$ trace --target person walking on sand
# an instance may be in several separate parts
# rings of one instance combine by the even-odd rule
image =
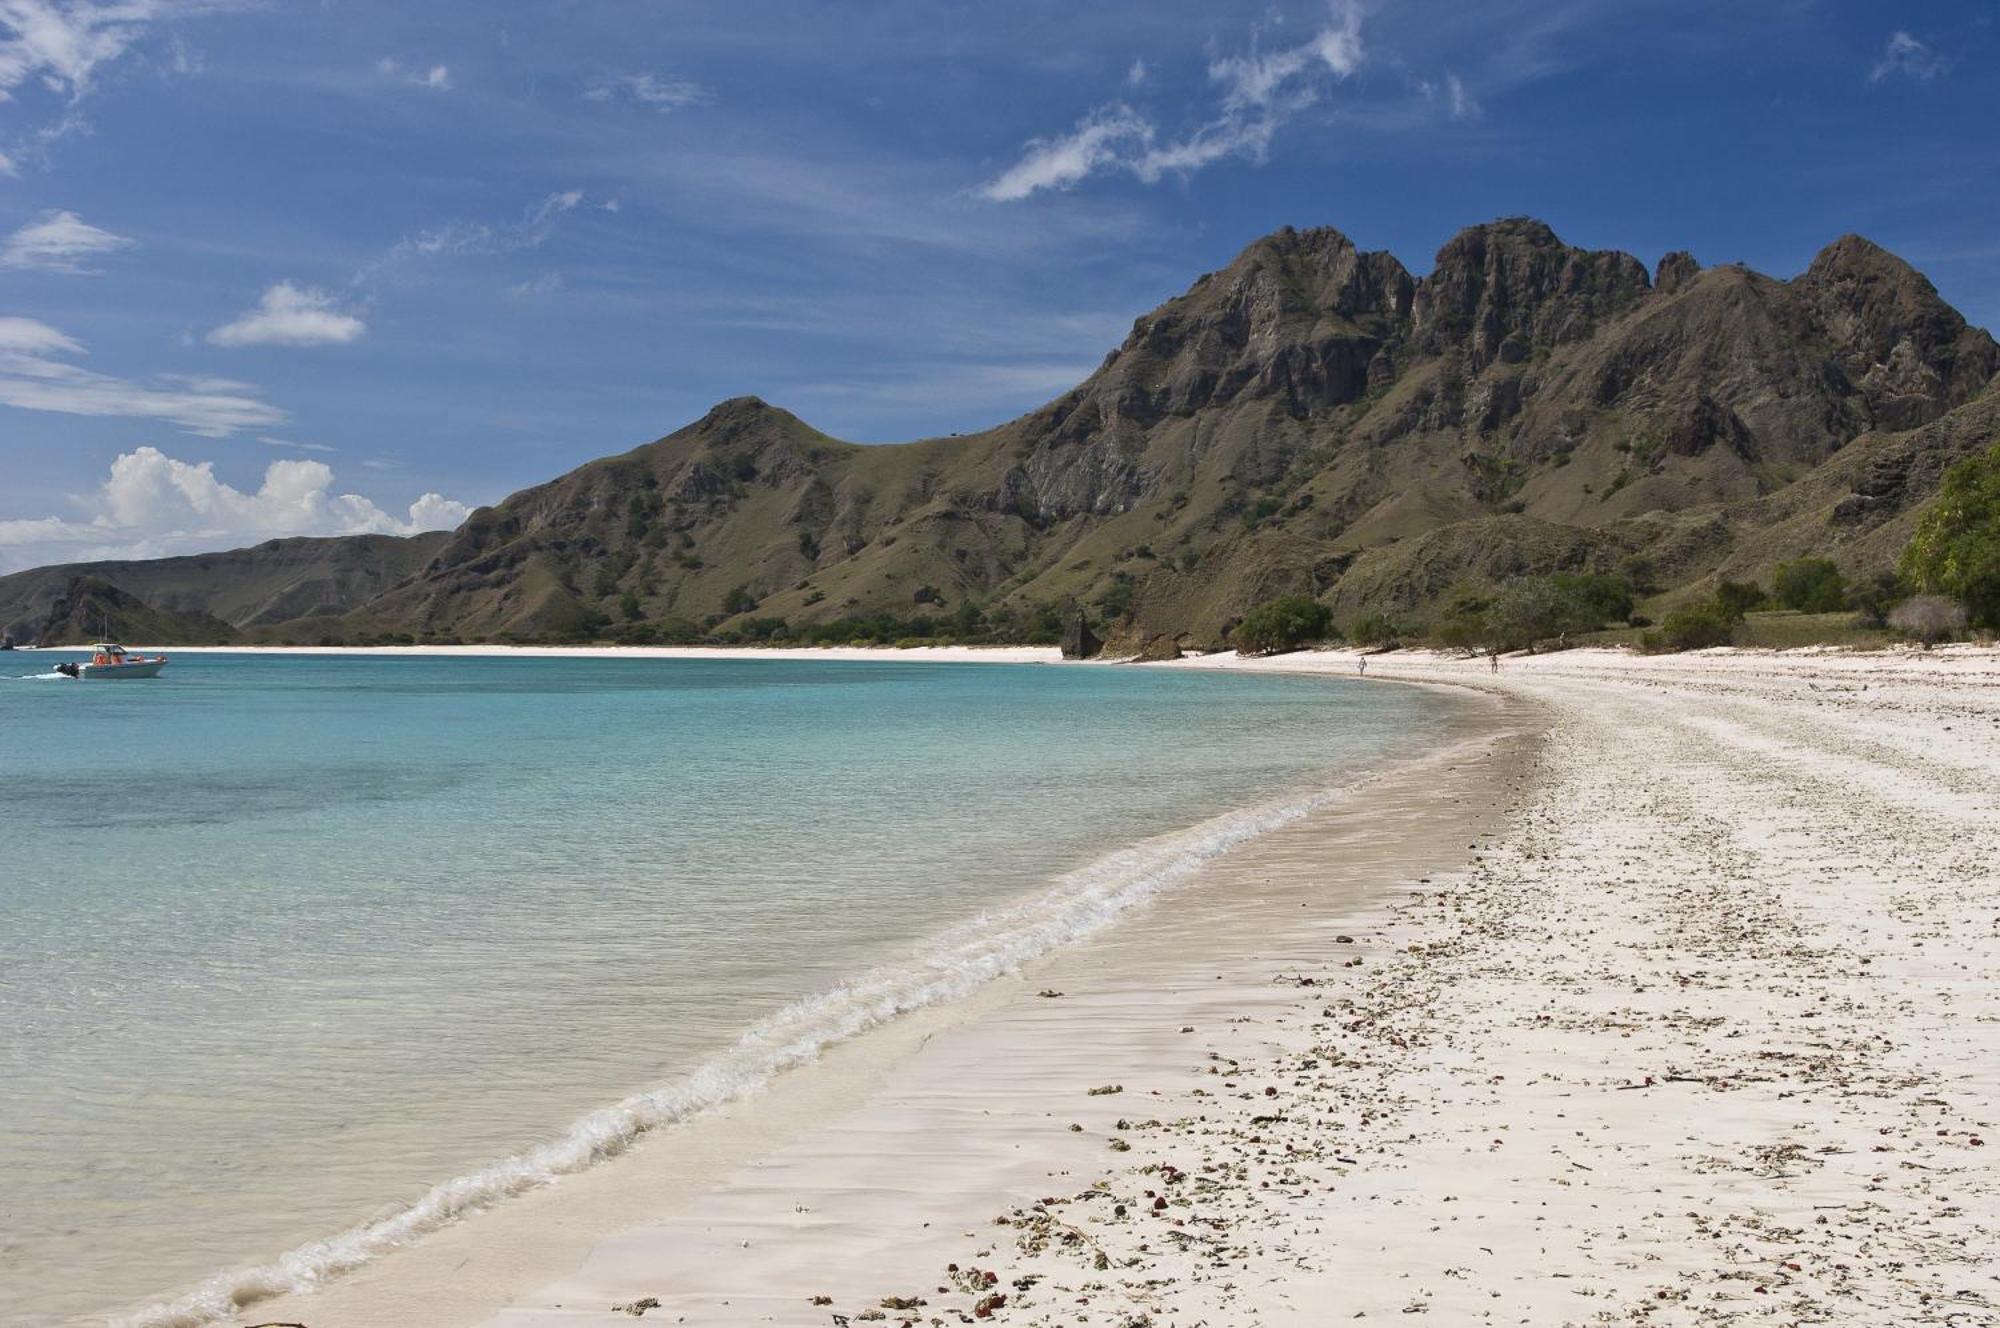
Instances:
[[[1499,663],[1499,654],[1497,650],[1489,652],[1490,671],[1497,674]]]
[[[1363,655],[1358,658],[1358,671],[1360,675],[1365,677],[1367,665],[1367,657]]]

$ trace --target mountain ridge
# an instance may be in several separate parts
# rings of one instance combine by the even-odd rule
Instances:
[[[970,434],[874,446],[841,442],[756,397],[731,398],[667,437],[584,465],[481,510],[407,564],[284,619],[234,623],[270,638],[561,639],[721,629],[780,618],[795,626],[869,614],[945,613],[968,604],[1005,616],[1078,601],[1130,635],[1213,641],[1250,605],[1280,592],[1319,595],[1346,617],[1374,611],[1421,617],[1448,596],[1541,570],[1625,570],[1667,593],[1812,552],[1876,571],[1936,484],[1940,458],[1992,440],[2000,345],[1949,307],[1916,269],[1860,236],[1840,236],[1790,280],[1670,252],[1651,271],[1630,253],[1570,247],[1541,221],[1513,217],[1459,231],[1423,278],[1329,227],[1270,233],[1145,316],[1081,384],[1016,419]],[[0,620],[17,597],[0,577]]]

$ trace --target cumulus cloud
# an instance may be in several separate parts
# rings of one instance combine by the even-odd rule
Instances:
[[[289,282],[278,282],[265,290],[256,307],[210,332],[207,338],[214,345],[229,347],[272,345],[294,347],[349,343],[362,336],[367,328],[362,319],[335,309],[331,296],[316,288],[299,286]]]
[[[85,265],[93,259],[131,246],[133,241],[87,223],[75,213],[66,210],[45,212],[10,235],[0,249],[0,267],[95,275],[95,271]]]
[[[691,81],[643,72],[607,76],[592,80],[586,87],[582,97],[586,100],[602,104],[624,101],[665,112],[709,100],[711,95],[705,88]]]
[[[1361,36],[1362,12],[1356,0],[1334,0],[1330,22],[1302,44],[1273,51],[1256,50],[1212,60],[1207,73],[1221,95],[1214,116],[1181,138],[1164,141],[1151,121],[1122,101],[1092,110],[1067,134],[1029,141],[1017,162],[978,190],[989,201],[1017,201],[1045,189],[1067,190],[1093,174],[1120,169],[1150,184],[1169,174],[1188,174],[1228,157],[1263,158],[1278,128],[1317,100],[1325,77],[1344,81],[1360,68],[1366,56]],[[1128,87],[1145,82],[1142,64],[1127,73]]]
[[[1925,81],[1935,78],[1945,71],[1948,61],[1929,46],[1906,31],[1897,30],[1888,38],[1881,56],[1870,70],[1869,81],[1880,82],[1891,77],[1904,77]]]
[[[83,344],[45,323],[22,317],[0,317],[0,406],[95,417],[150,419],[170,423],[193,433],[219,438],[244,429],[271,428],[287,419],[285,411],[260,399],[254,386],[227,379],[162,375],[142,382],[87,370],[71,360],[87,353]]]
[[[147,445],[118,456],[100,487],[75,499],[78,516],[0,520],[0,571],[55,562],[114,557],[151,557],[239,546],[277,537],[302,535],[407,534],[457,527],[472,509],[436,493],[425,493],[409,505],[406,517],[397,517],[362,495],[334,492],[334,471],[318,460],[288,459],[270,462],[257,490],[239,490],[216,477],[212,462],[181,461]]]

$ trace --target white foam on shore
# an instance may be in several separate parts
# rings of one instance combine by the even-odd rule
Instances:
[[[305,1292],[464,1217],[617,1156],[645,1135],[759,1091],[780,1073],[814,1061],[823,1050],[915,1010],[962,996],[1061,946],[1091,936],[1232,848],[1318,811],[1383,776],[1386,767],[1346,782],[1222,815],[1108,854],[1018,903],[983,914],[931,938],[902,963],[885,965],[817,995],[795,1002],[753,1027],[731,1050],[686,1076],[576,1119],[558,1137],[441,1184],[399,1213],[293,1249],[268,1264],[221,1273],[183,1296],[113,1321],[125,1328],[193,1328],[234,1316],[242,1307],[273,1296]],[[1463,740],[1391,768],[1449,763],[1492,740],[1484,736]]]

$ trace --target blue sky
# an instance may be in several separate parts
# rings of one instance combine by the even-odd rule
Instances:
[[[755,392],[850,440],[887,441],[981,428],[1039,404],[1087,373],[1142,313],[1277,226],[1331,224],[1418,271],[1460,226],[1513,213],[1543,217],[1572,243],[1628,249],[1650,264],[1673,247],[1790,276],[1836,235],[1857,230],[1911,258],[1976,323],[2000,325],[2000,151],[1993,134],[2000,5],[1773,2],[1203,3],[581,0],[419,6],[359,0],[0,0],[0,569],[81,557],[233,546],[272,534],[414,529],[683,425],[722,397]]]

